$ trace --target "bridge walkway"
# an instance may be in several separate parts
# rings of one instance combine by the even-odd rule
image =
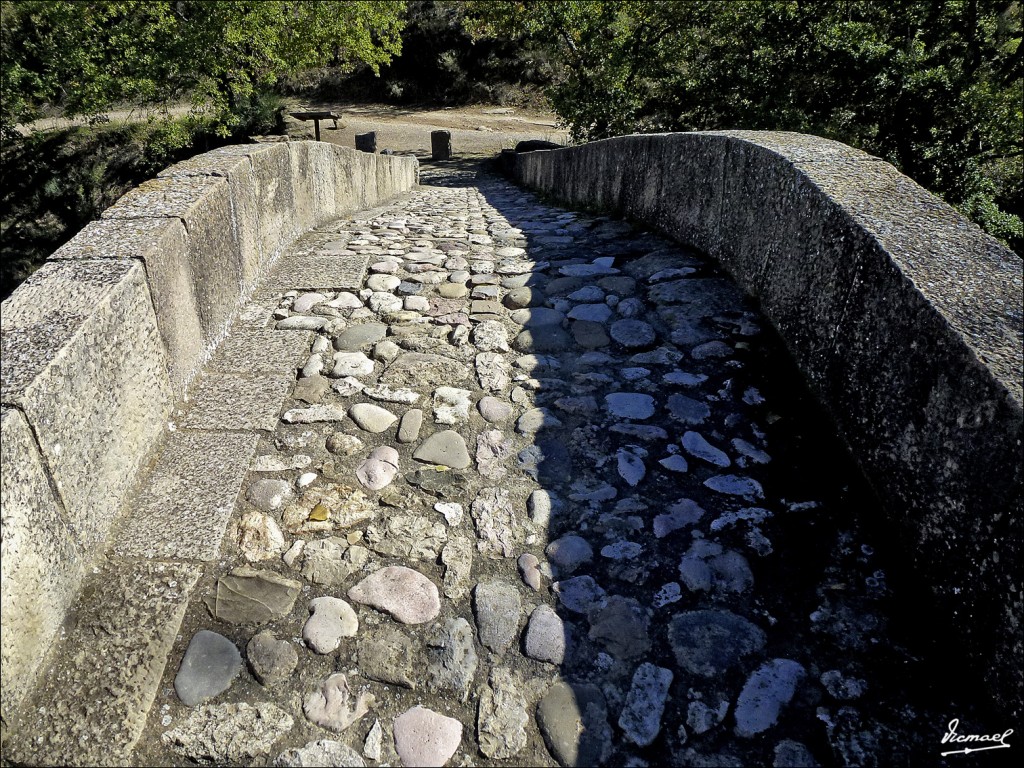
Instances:
[[[422,185],[400,202],[307,233],[276,265],[198,380],[86,588],[37,699],[37,723],[4,745],[13,762],[157,765],[794,765],[867,764],[935,750],[949,715],[926,648],[912,645],[894,601],[898,556],[870,526],[872,498],[827,432],[769,329],[732,283],[699,255],[621,221],[553,208],[495,176],[424,168]]]

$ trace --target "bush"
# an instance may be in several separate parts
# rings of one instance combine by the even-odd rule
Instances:
[[[91,126],[7,138],[0,154],[2,169],[0,199],[0,299],[5,298],[45,261],[47,257],[129,190],[176,162],[232,141],[243,141],[252,133],[273,133],[280,101],[277,96],[261,94],[253,98],[249,107],[233,127],[233,135],[221,136],[212,122],[196,115],[178,119],[155,118],[128,126],[99,122]]]

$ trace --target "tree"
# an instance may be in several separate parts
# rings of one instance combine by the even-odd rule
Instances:
[[[371,2],[249,0],[1,0],[0,35],[2,39],[2,72],[0,126],[9,130],[14,124],[34,118],[45,105],[57,105],[70,115],[97,114],[119,104],[150,105],[189,97],[220,126],[227,127],[261,89],[273,87],[280,79],[309,67],[330,63],[346,65],[362,62],[375,69],[400,52],[405,3],[399,1]]]
[[[510,36],[542,43],[566,59],[569,76],[550,90],[552,103],[577,140],[648,131],[731,129],[791,130],[816,134],[848,143],[886,159],[927,188],[937,192],[1017,250],[1024,248],[1024,129],[1020,2],[1013,0],[769,0],[667,2],[658,0],[539,2],[535,0],[477,0],[469,5],[469,24],[476,35]]]
[[[467,5],[457,0],[408,0],[406,12],[406,24],[402,34],[402,53],[378,72],[371,72],[368,67],[360,66],[354,74],[325,71],[303,83],[295,83],[298,87],[314,85],[326,97],[382,99],[404,103],[424,102],[450,104],[482,102],[508,104],[534,100],[543,101],[540,90],[558,76],[546,51],[524,46],[516,38],[473,39],[463,24]]]

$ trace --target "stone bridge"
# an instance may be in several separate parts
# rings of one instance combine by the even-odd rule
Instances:
[[[507,158],[515,185],[480,168],[358,153],[316,142],[227,147],[174,166],[127,195],[60,250],[2,305],[2,763],[12,765],[863,765],[937,761],[953,717],[964,735],[1016,728],[1021,709],[1021,541],[1022,331],[1020,259],[885,163],[845,146],[800,134],[731,133],[635,136]]]

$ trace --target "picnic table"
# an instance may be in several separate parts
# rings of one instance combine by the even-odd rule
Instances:
[[[299,112],[291,112],[290,114],[293,118],[304,121],[313,120],[315,129],[315,140],[320,141],[320,120],[325,119],[332,119],[334,122],[334,128],[338,127],[337,122],[341,115],[328,111],[301,111]]]

